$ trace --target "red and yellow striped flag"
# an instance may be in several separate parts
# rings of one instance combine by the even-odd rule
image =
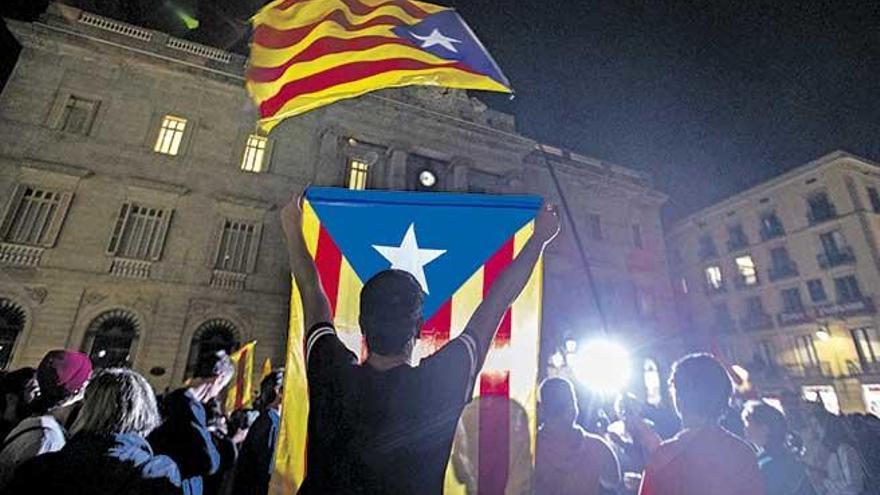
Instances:
[[[254,29],[247,75],[247,88],[259,107],[261,127],[267,131],[281,120],[341,100],[384,88],[423,85],[510,92],[508,80],[472,31],[453,9],[413,0],[275,0],[261,9],[252,19]]]
[[[271,359],[267,356],[263,363],[261,371],[260,380],[261,381],[271,374],[272,370],[273,370],[272,365]]]
[[[225,403],[225,410],[228,414],[238,409],[249,407],[252,403],[253,399],[254,352],[256,341],[250,341],[231,354],[230,357],[235,369],[232,385],[228,388]]]
[[[503,318],[474,392],[479,398],[466,408],[456,444],[468,446],[457,450],[455,460],[466,469],[447,469],[446,494],[495,493],[529,485],[533,460],[541,315],[542,268],[539,262],[528,284]],[[434,197],[436,204],[425,208],[441,208],[455,201],[466,202],[449,217],[459,221],[450,228],[469,242],[480,243],[481,239],[467,235],[462,216],[477,208],[477,195],[437,195],[410,193],[321,190],[328,196],[311,200],[307,193],[303,211],[303,227],[307,247],[315,261],[332,309],[338,336],[356,355],[365,356],[358,320],[359,296],[363,283],[350,260],[362,261],[355,252],[343,252],[341,246],[352,239],[333,236],[327,222],[349,226],[351,218],[333,218],[333,211],[324,210],[320,219],[314,201],[340,202],[359,192],[361,211],[379,210],[378,206],[370,207],[370,200],[383,205],[399,200],[407,211],[424,206],[405,203]],[[466,274],[464,282],[456,286],[423,326],[416,352],[421,358],[435,351],[460,334],[473,313],[496,279],[525,245],[533,230],[534,211],[507,225],[513,235],[501,233],[501,247],[477,264],[477,270]],[[303,351],[303,327],[298,290],[294,284],[292,291],[289,340],[284,389],[285,399],[271,492],[277,495],[294,493],[304,478],[308,407],[308,396]],[[384,213],[376,213],[370,228],[373,232],[392,222]],[[484,222],[504,223],[496,218],[507,213],[507,209],[484,214]],[[486,202],[508,198],[490,197]],[[429,272],[429,283],[437,279]],[[431,296],[439,292],[432,285]]]

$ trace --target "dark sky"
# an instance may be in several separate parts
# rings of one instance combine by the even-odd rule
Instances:
[[[514,85],[517,98],[480,94],[491,106],[517,114],[520,131],[539,140],[652,173],[657,187],[671,196],[665,216],[671,220],[838,148],[880,161],[880,0],[789,1],[785,0],[652,1],[598,0],[439,0],[458,9],[493,54]],[[107,9],[114,16],[148,25],[167,18],[170,4],[197,10],[203,28],[189,36],[229,49],[245,33],[244,20],[263,0],[67,0],[94,10]]]
[[[774,1],[660,2],[550,0],[506,2],[458,0],[453,3],[487,45],[514,84],[518,96],[511,102],[492,97],[492,106],[510,109],[517,115],[521,131],[536,138],[652,173],[659,188],[670,195],[666,218],[676,218],[838,148],[880,161],[880,1],[812,1],[794,2]]]

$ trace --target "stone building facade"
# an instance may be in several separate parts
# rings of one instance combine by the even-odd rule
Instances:
[[[880,165],[838,150],[684,219],[671,228],[667,238],[684,336],[696,347],[717,349],[748,372],[750,380],[763,394],[777,395],[788,389],[813,400],[818,392],[830,409],[880,412],[880,344],[876,303],[880,286]]]
[[[266,357],[283,364],[288,314],[289,279],[277,208],[306,184],[409,190],[538,193],[558,202],[558,194],[548,170],[554,167],[581,233],[611,331],[632,341],[638,352],[654,353],[652,343],[669,343],[675,327],[659,211],[665,197],[652,188],[649,178],[632,170],[543,145],[516,133],[513,117],[489,109],[463,92],[424,88],[380,92],[333,105],[281,123],[267,137],[255,133],[256,112],[243,87],[244,59],[240,56],[67,7],[52,5],[43,19],[34,23],[7,22],[24,49],[0,99],[0,306],[0,365],[9,368],[35,364],[50,347],[82,348],[101,365],[126,364],[146,373],[157,388],[179,384],[202,352],[255,339],[258,364]],[[544,354],[548,356],[567,338],[599,331],[597,314],[569,228],[547,256]]]

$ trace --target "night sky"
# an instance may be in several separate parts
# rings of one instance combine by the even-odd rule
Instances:
[[[652,173],[657,187],[670,196],[665,218],[674,219],[839,148],[880,161],[880,2],[835,0],[790,2],[785,0],[702,2],[698,1],[550,0],[444,0],[439,3],[456,7],[489,49],[513,83],[516,99],[487,94],[477,95],[493,107],[516,114],[521,132],[544,142]],[[108,10],[113,17],[169,30],[156,24],[169,20],[168,5],[178,5],[197,12],[203,26],[194,33],[175,32],[225,48],[245,47],[245,20],[262,0],[86,0],[78,2],[91,10]]]

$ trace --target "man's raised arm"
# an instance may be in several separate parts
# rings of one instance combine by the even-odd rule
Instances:
[[[558,235],[560,224],[556,209],[553,205],[544,205],[535,220],[534,233],[518,255],[494,282],[489,292],[477,308],[468,323],[463,334],[471,336],[477,343],[477,369],[481,368],[483,360],[488,352],[490,344],[506,311],[525,286],[529,279],[538,260],[544,249]]]
[[[302,229],[302,220],[301,199],[293,198],[280,212],[282,228],[284,232],[289,258],[290,267],[301,296],[304,315],[304,327],[307,332],[317,324],[332,322],[331,311],[327,297],[320,282],[316,266],[308,252]]]

